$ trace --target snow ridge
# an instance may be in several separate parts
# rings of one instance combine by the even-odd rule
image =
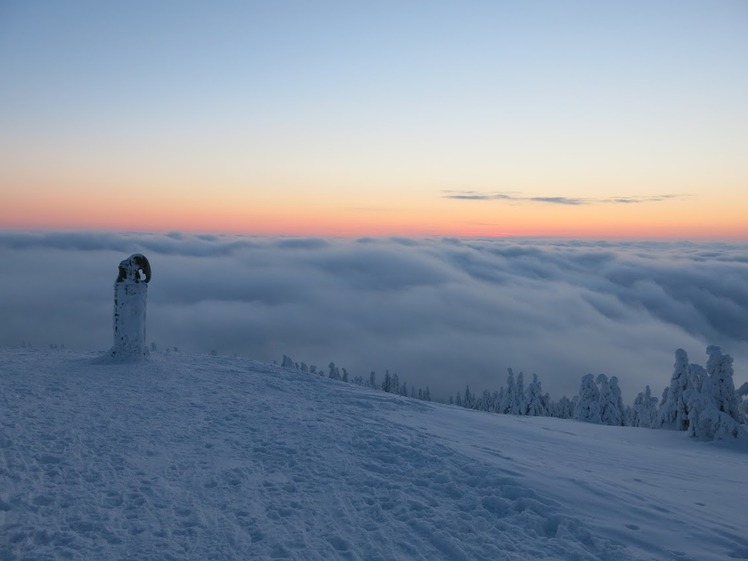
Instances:
[[[151,361],[134,364],[102,364],[89,354],[0,349],[0,559],[191,559],[406,560],[551,559],[588,560],[748,558],[746,491],[741,481],[748,470],[746,450],[690,441],[673,432],[589,425],[556,419],[505,417],[404,398],[240,358],[154,354]],[[659,462],[674,457],[687,465],[669,476]],[[674,492],[689,479],[693,490],[686,498]]]

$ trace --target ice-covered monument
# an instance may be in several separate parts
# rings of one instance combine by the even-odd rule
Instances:
[[[151,276],[151,269],[150,264],[146,257],[141,254],[134,254],[119,263],[119,273],[114,286],[114,315],[113,319],[114,339],[114,344],[110,352],[111,357],[121,359],[136,359],[148,357],[148,350],[146,344],[146,317],[147,289]]]

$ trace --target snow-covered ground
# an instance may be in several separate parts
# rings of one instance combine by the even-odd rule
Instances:
[[[244,359],[181,354],[157,355],[140,364],[104,364],[91,354],[23,349],[0,349],[0,559],[131,559],[462,560],[713,560],[748,559],[748,450],[743,443],[698,442],[676,432],[600,426],[556,419],[500,416],[408,399]]]

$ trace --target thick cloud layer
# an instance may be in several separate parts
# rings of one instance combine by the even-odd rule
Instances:
[[[692,361],[704,362],[706,344],[718,344],[736,359],[736,380],[743,382],[748,364],[748,250],[744,245],[674,243],[630,243],[523,240],[304,239],[96,233],[34,233],[0,232],[0,256],[4,264],[0,282],[0,344],[65,345],[69,347],[104,350],[111,345],[113,284],[119,261],[136,252],[145,253],[153,266],[153,280],[149,286],[148,335],[159,346],[206,352],[235,353],[266,361],[279,360],[283,354],[323,367],[331,360],[358,376],[375,369],[380,379],[386,369],[442,398],[469,385],[473,391],[497,388],[505,382],[507,366],[529,374],[536,372],[553,398],[576,393],[582,375],[602,372],[619,377],[628,403],[648,383],[658,392],[668,383],[676,347],[686,348]]]

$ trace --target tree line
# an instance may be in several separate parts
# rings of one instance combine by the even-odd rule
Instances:
[[[745,424],[748,420],[748,381],[736,390],[733,379],[733,359],[716,346],[708,346],[706,367],[688,361],[687,353],[682,349],[676,350],[674,368],[669,385],[664,390],[660,399],[653,395],[649,385],[637,395],[631,407],[624,405],[617,377],[600,374],[596,377],[589,373],[582,377],[578,394],[570,399],[565,396],[555,402],[543,390],[537,375],[533,374],[533,381],[525,387],[522,372],[516,376],[509,368],[506,385],[493,392],[486,390],[480,395],[473,394],[468,386],[449,399],[449,404],[501,414],[548,416],[606,425],[672,429],[688,432],[691,436],[709,439],[748,438],[748,429]]]
[[[479,394],[473,393],[469,386],[449,398],[448,404],[498,414],[555,417],[605,425],[668,429],[686,431],[693,437],[709,439],[748,438],[748,381],[736,390],[733,379],[733,358],[723,353],[719,347],[711,345],[706,348],[707,358],[706,367],[690,362],[684,349],[676,349],[674,368],[670,381],[659,399],[653,395],[649,384],[636,397],[631,406],[624,404],[617,376],[587,374],[581,378],[579,393],[571,398],[564,396],[555,401],[544,391],[537,375],[533,374],[531,382],[525,385],[523,372],[516,374],[509,368],[505,385],[494,391],[484,390]],[[383,379],[380,383],[372,370],[368,377],[350,375],[345,368],[339,368],[331,361],[326,370],[295,362],[285,354],[281,366],[415,399],[431,401],[430,389],[409,385],[396,374],[386,371]]]
[[[281,366],[285,368],[292,369],[311,374],[315,374],[336,380],[403,396],[426,401],[432,401],[429,386],[422,388],[407,384],[404,380],[401,381],[397,373],[390,374],[388,369],[385,373],[382,382],[378,382],[376,372],[372,370],[367,378],[360,376],[351,376],[346,369],[337,367],[333,361],[329,363],[327,371],[314,365],[308,365],[304,362],[298,363],[288,356],[284,354]]]

